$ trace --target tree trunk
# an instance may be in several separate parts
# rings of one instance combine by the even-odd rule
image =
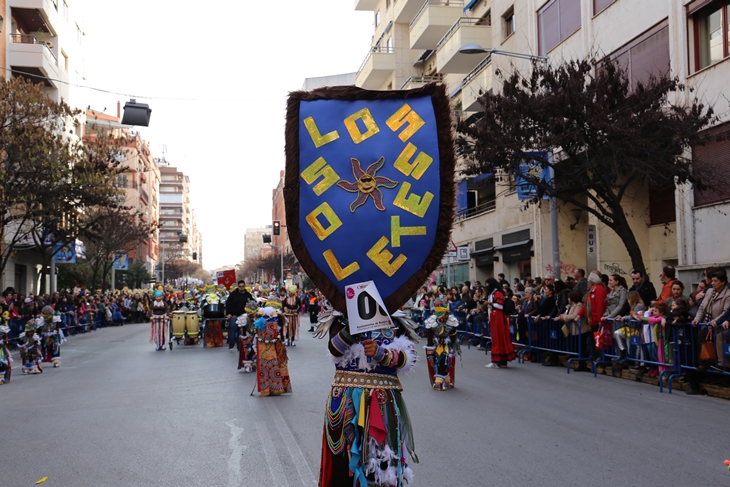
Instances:
[[[612,208],[613,212],[613,216],[614,226],[611,227],[623,242],[631,260],[633,272],[642,272],[642,275],[646,275],[645,265],[643,261],[642,254],[640,247],[621,207],[616,208]]]

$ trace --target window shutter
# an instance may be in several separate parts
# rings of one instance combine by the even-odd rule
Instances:
[[[645,85],[649,80],[651,75],[657,77],[666,74],[670,71],[669,37],[668,26],[663,28],[630,49],[631,67],[630,77],[632,89],[640,82]]]
[[[730,174],[730,137],[723,140],[711,142],[703,146],[696,146],[692,148],[693,158],[693,163],[697,166],[698,170],[708,175],[703,178],[710,188],[700,192],[694,189],[694,206],[702,206],[730,200],[730,188],[723,177],[713,177],[713,175],[725,175]],[[730,136],[730,122],[704,131],[710,136],[716,136],[724,134]]]
[[[543,8],[543,10],[538,14],[539,34],[539,46],[540,54],[544,55],[560,43],[560,31],[559,2],[555,1]]]
[[[581,17],[580,0],[558,0],[560,7],[559,11],[560,19],[560,41],[564,40],[580,28],[581,22]]]
[[[597,14],[616,1],[617,0],[594,0],[593,3],[593,15]]]
[[[676,222],[676,213],[675,188],[673,184],[665,189],[649,189],[650,219],[650,225],[656,225]]]

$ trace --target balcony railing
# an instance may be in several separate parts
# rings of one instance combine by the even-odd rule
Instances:
[[[464,7],[464,0],[427,0],[413,19],[410,23],[409,28],[413,28],[425,11],[429,6]]]
[[[358,73],[362,71],[365,66],[373,53],[393,53],[393,48],[391,47],[376,46],[371,48],[363,62],[358,70]]]
[[[431,76],[412,76],[407,79],[403,84],[400,89],[405,89],[408,85],[413,84],[425,84],[435,82],[439,82],[443,81],[443,75],[438,74]]]
[[[461,17],[455,22],[438,43],[435,50],[439,50],[443,45],[447,43],[452,36],[463,26],[470,26],[481,25],[478,23],[483,21],[479,18],[469,18]]]
[[[456,222],[475,216],[485,213],[493,211],[496,209],[496,200],[491,200],[486,202],[475,207],[465,209],[457,213],[455,219]]]
[[[473,70],[466,75],[462,81],[461,86],[465,86],[471,81],[479,75],[491,62],[491,53],[486,58],[481,61]]]
[[[52,50],[48,42],[42,42],[38,40],[36,36],[29,34],[11,34],[10,37],[11,42],[15,43],[24,44],[30,44],[43,45],[45,48],[55,61],[55,64],[57,64],[57,58],[55,54]]]

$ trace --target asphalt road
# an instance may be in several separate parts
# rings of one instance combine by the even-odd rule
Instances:
[[[125,325],[70,338],[62,350],[62,367],[36,376],[21,376],[19,360],[11,383],[0,387],[0,487],[25,487],[47,476],[43,486],[315,486],[318,476],[324,406],[333,373],[324,341],[315,340],[305,331],[297,347],[289,349],[293,395],[278,397],[250,397],[255,377],[236,370],[236,356],[225,348],[204,349],[200,346],[176,347],[173,351],[155,352],[149,342],[149,325]],[[480,351],[464,349],[462,364],[456,372],[456,389],[440,393],[430,390],[424,362],[403,380],[421,464],[413,465],[416,486],[662,486],[710,486],[730,484],[730,473],[722,463],[730,454],[730,404],[726,400],[682,394],[660,394],[655,386],[581,373],[565,374],[565,369],[516,364],[505,370],[484,368],[488,358]]]

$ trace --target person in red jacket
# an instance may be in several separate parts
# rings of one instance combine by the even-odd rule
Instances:
[[[607,292],[602,283],[600,275],[595,273],[591,273],[588,278],[589,289],[585,298],[585,304],[581,311],[581,316],[585,317],[589,326],[591,326],[594,332],[600,331],[601,320],[606,308],[606,302]],[[582,344],[586,349],[582,356],[588,356],[589,350],[593,350],[592,357],[595,362],[599,358],[600,350],[596,350],[594,345],[589,343]],[[604,343],[608,347],[610,336],[610,330],[606,329],[604,336]]]

